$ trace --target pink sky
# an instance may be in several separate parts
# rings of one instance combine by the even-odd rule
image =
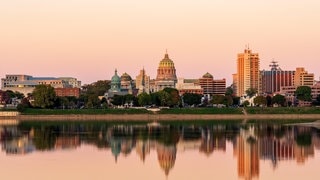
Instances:
[[[320,40],[320,0],[270,0],[266,1],[246,0],[163,0],[159,1],[141,0],[65,0],[61,1],[45,0],[12,0],[0,2],[0,77],[10,74],[29,74],[35,76],[71,76],[76,77],[84,83],[90,83],[98,80],[111,79],[116,67],[120,74],[126,72],[134,78],[143,66],[151,78],[155,78],[159,61],[163,58],[166,49],[168,49],[169,55],[175,64],[178,77],[193,78],[198,78],[209,71],[216,78],[226,78],[228,86],[232,79],[232,73],[236,73],[236,61],[237,53],[242,52],[246,44],[250,44],[251,49],[260,54],[261,69],[269,69],[268,65],[273,58],[278,61],[283,70],[293,70],[299,66],[303,66],[319,80]]]

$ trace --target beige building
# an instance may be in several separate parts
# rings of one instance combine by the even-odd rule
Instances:
[[[312,73],[308,73],[308,71],[307,71],[302,67],[297,67],[295,72],[294,79],[294,86],[298,87],[299,86],[313,86],[314,84],[314,74]]]
[[[138,90],[138,94],[140,94],[144,92],[148,94],[150,93],[150,76],[147,75],[144,68],[140,71],[140,72],[138,76],[136,76],[136,87]]]
[[[176,88],[179,92],[180,95],[182,95],[186,93],[199,94],[203,95],[203,90],[199,84],[199,80],[197,79],[189,79],[179,78],[177,84],[176,83]]]
[[[32,93],[32,92],[37,85],[49,85],[55,88],[77,88],[81,87],[81,82],[79,81],[75,78],[70,77],[66,78],[43,77],[35,77],[27,75],[6,75],[6,77],[1,79],[1,85],[2,85],[1,89],[4,91],[9,90],[13,91],[17,91],[24,94],[26,97],[28,93]]]
[[[248,88],[253,88],[258,90],[258,94],[260,90],[259,84],[260,86],[260,76],[259,65],[260,67],[259,58],[259,54],[257,53],[252,53],[252,51],[248,48],[244,50],[244,53],[239,53],[237,59],[237,78],[236,76],[237,82],[236,86],[237,88],[237,96],[241,96],[245,94],[246,90],[250,89]]]

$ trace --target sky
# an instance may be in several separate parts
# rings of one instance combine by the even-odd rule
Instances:
[[[305,67],[308,72],[315,74],[315,79],[319,81],[320,53],[320,0],[270,0],[266,1],[248,0],[163,0],[159,1],[151,0],[23,0],[1,0],[0,7],[0,74],[2,78],[7,74],[26,74],[35,76],[54,77],[61,77],[70,76],[78,78],[83,84],[111,78],[116,68],[121,76],[125,71],[134,78],[138,75],[140,69],[145,68],[147,74],[152,78],[156,78],[156,73],[159,63],[167,49],[170,58],[174,61],[178,77],[191,78],[198,78],[207,72],[211,73],[215,79],[227,78],[227,85],[232,84],[232,74],[236,72],[236,62],[237,54],[242,52],[248,43],[253,52],[259,53],[260,61],[260,70],[269,69],[269,65],[272,60],[278,61],[280,66],[284,70],[293,70],[297,67]]]

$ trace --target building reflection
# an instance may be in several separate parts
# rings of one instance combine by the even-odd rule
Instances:
[[[0,126],[0,139],[2,151],[9,155],[20,154],[27,154],[36,151],[69,150],[73,150],[84,144],[95,146],[100,149],[111,152],[114,157],[116,164],[119,160],[119,156],[125,158],[135,151],[143,164],[152,152],[156,152],[159,166],[167,177],[175,166],[177,153],[184,153],[188,151],[198,151],[200,155],[208,157],[215,152],[226,152],[228,142],[233,145],[233,154],[237,159],[237,171],[240,179],[258,179],[260,171],[260,160],[270,162],[275,170],[282,161],[292,161],[298,164],[304,164],[309,158],[313,158],[315,153],[315,149],[320,150],[320,141],[319,130],[311,127],[255,124],[250,125],[236,124],[231,125],[227,124],[174,126],[164,125],[112,125],[104,124],[90,125],[92,124],[80,125],[48,125],[30,126],[24,125],[14,126]]]
[[[250,127],[248,130],[240,129],[240,134],[237,138],[237,142],[238,170],[238,175],[239,177],[247,180],[251,179],[256,178],[259,176],[259,140],[255,134],[254,129],[254,127]]]

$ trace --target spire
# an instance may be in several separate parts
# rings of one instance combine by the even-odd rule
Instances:
[[[115,75],[117,75],[117,69],[115,69]]]
[[[166,48],[165,59],[169,59],[168,52]]]

